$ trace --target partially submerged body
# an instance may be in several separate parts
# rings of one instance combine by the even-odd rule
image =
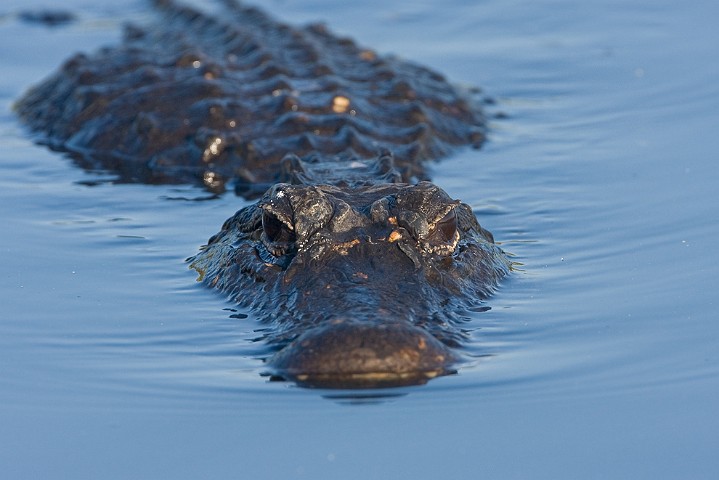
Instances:
[[[206,283],[230,294],[238,303],[252,307],[272,326],[266,340],[284,347],[268,361],[279,374],[305,384],[329,386],[373,386],[418,383],[448,372],[459,357],[448,347],[457,346],[464,337],[460,326],[465,310],[489,295],[500,278],[508,273],[509,263],[489,232],[480,227],[468,206],[449,198],[445,192],[427,181],[416,184],[380,184],[349,189],[326,185],[276,185],[257,203],[239,211],[190,263]]]
[[[296,29],[276,22],[260,12],[228,0],[222,18],[183,7],[168,0],[156,0],[162,19],[151,28],[129,27],[123,44],[89,56],[78,55],[20,100],[16,107],[20,117],[52,147],[68,153],[82,166],[115,171],[120,181],[197,183],[216,193],[232,184],[238,194],[262,199],[236,213],[190,262],[203,281],[253,309],[271,325],[265,339],[279,350],[267,361],[276,374],[305,385],[331,387],[373,387],[419,383],[450,371],[459,358],[454,348],[462,342],[464,312],[488,296],[511,266],[505,255],[478,222],[468,206],[450,198],[443,190],[425,180],[424,162],[444,156],[455,146],[480,144],[484,128],[483,115],[438,74],[430,70],[362,48],[317,26]]]

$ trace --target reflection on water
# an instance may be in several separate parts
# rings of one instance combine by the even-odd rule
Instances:
[[[341,405],[349,405],[353,406],[358,405],[372,405],[384,403],[401,398],[407,395],[407,393],[398,393],[393,391],[387,392],[377,391],[375,392],[363,392],[340,394],[333,394],[323,395],[323,398],[333,401]]]

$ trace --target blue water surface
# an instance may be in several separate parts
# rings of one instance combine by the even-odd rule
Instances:
[[[110,174],[84,172],[60,155],[36,145],[11,112],[12,102],[72,54],[119,41],[123,21],[144,21],[152,12],[144,1],[69,0],[62,5],[78,17],[73,24],[51,28],[21,21],[18,12],[48,5],[40,0],[5,0],[0,11],[0,203],[2,273],[0,277],[0,470],[4,479],[93,478],[385,479],[476,478],[501,479],[719,479],[719,323],[716,318],[719,206],[718,118],[719,106],[719,4],[711,1],[441,1],[353,2],[270,0],[261,6],[291,24],[320,20],[363,44],[429,65],[461,85],[478,86],[495,101],[486,107],[491,128],[488,142],[481,151],[465,150],[432,167],[434,182],[469,204],[521,267],[467,326],[474,331],[465,351],[478,359],[453,376],[437,379],[424,386],[383,391],[372,398],[296,387],[262,377],[263,344],[253,341],[261,324],[197,282],[184,263],[244,201],[230,194],[208,201],[194,201],[205,193],[191,186],[112,185]],[[216,4],[203,0],[202,7],[222,11]]]

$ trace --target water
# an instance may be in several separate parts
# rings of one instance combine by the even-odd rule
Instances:
[[[490,140],[482,151],[462,151],[434,168],[434,182],[475,207],[481,222],[522,265],[470,325],[475,329],[468,351],[480,358],[474,365],[424,386],[391,391],[387,398],[357,400],[270,382],[260,375],[263,345],[251,342],[260,326],[251,318],[234,318],[231,304],[197,284],[183,262],[244,202],[230,195],[211,201],[190,201],[204,194],[192,188],[98,183],[108,175],[84,173],[59,156],[32,144],[9,110],[12,101],[71,54],[117,41],[122,21],[147,16],[144,4],[72,0],[65,3],[80,19],[67,27],[49,28],[21,23],[14,14],[36,2],[9,0],[0,9],[0,188],[2,274],[0,278],[0,469],[7,478],[618,478],[716,478],[719,473],[719,419],[715,413],[719,386],[719,327],[715,321],[718,258],[713,244],[719,228],[716,114],[719,110],[718,7],[714,2],[519,2],[367,2],[342,5],[327,0],[266,2],[265,8],[293,23],[324,20],[335,29],[383,52],[394,52],[435,68],[461,84],[479,85],[497,101],[488,112],[509,117],[492,119]]]

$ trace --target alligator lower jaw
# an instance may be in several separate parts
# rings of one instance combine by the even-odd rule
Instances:
[[[304,387],[336,389],[354,389],[385,388],[423,384],[435,377],[455,373],[451,367],[459,361],[459,357],[445,345],[422,329],[405,323],[369,324],[338,320],[328,325],[311,329],[303,334],[269,359],[268,364],[275,376],[284,378]]]
[[[302,387],[311,388],[336,389],[371,389],[392,388],[406,386],[423,385],[433,378],[456,372],[449,370],[437,370],[435,371],[409,372],[404,373],[386,372],[353,373],[343,374],[314,374],[310,373],[293,375],[287,374],[287,378]]]

